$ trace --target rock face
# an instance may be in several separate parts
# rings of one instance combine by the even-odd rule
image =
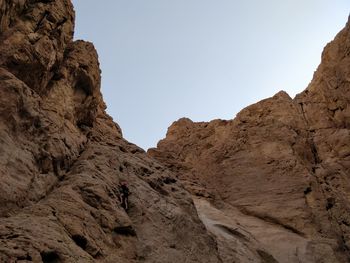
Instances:
[[[74,13],[70,0],[41,1],[37,0],[0,0],[0,197],[0,262],[178,262],[221,262],[214,239],[210,237],[198,217],[191,197],[171,172],[158,162],[148,156],[139,148],[123,139],[120,129],[105,112],[105,107],[100,91],[100,73],[97,54],[92,44],[82,41],[73,41]],[[118,186],[121,180],[127,180],[131,191],[130,208],[127,213],[122,209],[118,200],[119,193]]]
[[[292,99],[283,91],[270,98],[245,108],[232,121],[217,120],[195,123],[188,119],[180,119],[169,128],[165,139],[159,142],[156,149],[150,149],[148,153],[165,165],[183,181],[187,189],[194,195],[202,198],[195,202],[199,213],[207,228],[217,237],[220,253],[225,262],[252,262],[291,262],[349,262],[350,258],[350,92],[350,21],[346,26],[325,49],[322,55],[322,62],[306,90]]]
[[[326,48],[322,56],[322,62],[308,88],[292,100],[285,91],[242,110],[235,119],[197,123],[182,118],[170,127],[166,138],[147,154],[140,148],[124,140],[120,129],[105,112],[105,106],[100,90],[100,72],[97,54],[92,44],[84,41],[73,41],[74,23],[74,11],[70,0],[0,0],[0,262],[160,262],[212,263],[223,262],[260,262],[264,263],[289,262],[350,262],[350,106],[350,22]],[[129,211],[125,211],[120,205],[118,184],[127,179],[131,191]]]

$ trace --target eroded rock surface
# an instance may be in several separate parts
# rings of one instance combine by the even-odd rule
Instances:
[[[170,127],[166,138],[147,154],[140,148],[124,140],[120,129],[105,112],[105,106],[100,91],[100,72],[97,54],[91,42],[73,41],[74,23],[74,11],[70,0],[0,0],[0,262],[230,262],[348,262],[350,258],[349,172],[350,168],[350,22],[326,48],[322,56],[322,62],[308,88],[294,99],[282,92],[242,110],[235,119],[197,123],[182,118]],[[131,192],[129,209],[127,213],[120,207],[118,186],[121,180],[128,180]],[[182,185],[195,196],[194,202]]]
[[[100,91],[100,73],[97,54],[92,44],[84,41],[73,41],[74,13],[70,0],[37,1],[33,0],[0,0],[0,180],[0,262],[182,262],[220,262],[215,241],[210,237],[197,215],[192,199],[172,173],[159,163],[145,154],[143,150],[123,139],[120,129],[105,112],[105,107]],[[118,200],[118,186],[121,180],[127,180],[131,189],[130,208],[127,213],[122,209]]]
[[[245,108],[232,120],[217,120],[197,123],[185,118],[174,123],[168,130],[166,138],[158,143],[157,148],[148,150],[149,155],[157,159],[178,175],[192,194],[210,201],[225,215],[215,215],[226,222],[226,227],[237,226],[237,220],[245,215],[245,225],[240,228],[254,238],[254,242],[242,241],[242,237],[232,237],[229,246],[217,229],[206,223],[208,229],[217,236],[221,253],[225,262],[231,262],[226,256],[228,252],[239,262],[248,262],[238,250],[227,252],[234,242],[247,245],[244,253],[257,256],[259,250],[268,254],[261,255],[259,260],[269,262],[341,262],[350,261],[350,180],[350,46],[350,21],[346,26],[325,49],[322,55],[322,62],[307,89],[293,99],[283,91],[270,98]],[[269,231],[259,231],[265,223],[270,226],[270,238],[261,238],[261,232],[269,236]],[[199,206],[199,212],[202,218],[207,218],[208,211]],[[246,224],[253,217],[257,220],[253,225]],[[227,214],[231,215],[231,222],[227,222]],[[271,226],[278,234],[274,235]],[[287,256],[293,250],[294,255]],[[214,215],[210,220],[217,220]],[[267,255],[271,256],[270,260],[266,259]]]

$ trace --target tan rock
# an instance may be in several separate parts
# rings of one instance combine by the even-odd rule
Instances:
[[[209,235],[197,215],[192,199],[172,173],[160,164],[146,155],[143,150],[123,139],[120,129],[105,112],[105,107],[100,90],[100,72],[97,54],[92,44],[82,41],[72,41],[74,20],[73,8],[69,0],[40,1],[0,1],[0,161],[0,262],[177,262],[220,262],[215,241]],[[131,191],[130,208],[127,212],[120,206],[118,186],[121,180],[127,180]]]
[[[196,196],[205,197],[224,215],[214,220],[226,220],[226,225],[237,226],[237,219],[247,217],[242,221],[261,220],[259,224],[245,225],[242,229],[254,238],[255,242],[245,242],[248,249],[243,252],[256,254],[258,246],[279,262],[348,262],[350,258],[349,196],[350,144],[349,106],[350,98],[350,21],[348,24],[326,48],[322,56],[322,62],[308,88],[292,100],[285,92],[281,92],[270,98],[250,106],[240,112],[235,119],[228,121],[216,120],[209,122],[195,123],[188,119],[180,119],[169,128],[165,139],[159,142],[156,149],[150,149],[148,154],[161,162],[178,175],[189,191]],[[207,227],[217,238],[221,255],[225,262],[231,262],[230,258],[235,257],[238,262],[247,262],[238,251],[228,250],[227,239],[223,239],[216,227],[206,223]],[[205,218],[208,211],[197,205],[200,217]],[[263,228],[260,223],[269,225],[269,229],[259,233],[256,228]],[[231,237],[228,244],[235,242],[241,245],[239,237]],[[290,257],[282,257],[291,251],[297,251]],[[268,239],[261,237],[261,233],[272,236]],[[231,222],[227,222],[227,214],[231,215]],[[295,237],[301,241],[293,241]]]

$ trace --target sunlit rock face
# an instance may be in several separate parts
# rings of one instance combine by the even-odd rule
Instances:
[[[238,262],[247,262],[247,258],[252,258],[253,262],[294,262],[348,262],[350,258],[350,82],[350,21],[346,26],[325,49],[322,55],[322,61],[307,89],[292,99],[283,91],[268,99],[259,102],[244,109],[232,120],[218,120],[196,123],[184,118],[174,122],[168,130],[166,138],[160,141],[155,149],[150,149],[148,154],[162,163],[177,175],[191,193],[199,198],[196,202],[199,214],[208,228],[216,237],[221,255],[225,262],[229,262],[233,258]]]
[[[191,197],[172,173],[161,164],[148,156],[138,147],[123,140],[120,129],[105,112],[105,106],[100,91],[100,72],[97,54],[92,44],[84,41],[73,41],[74,21],[74,11],[70,0],[39,1],[35,0],[0,0],[0,262],[177,262],[221,262],[218,256],[216,242],[209,235],[198,217]],[[121,180],[127,180],[130,190],[130,207],[127,212],[120,206],[118,186]]]

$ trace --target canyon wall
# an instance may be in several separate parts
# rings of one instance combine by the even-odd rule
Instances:
[[[246,221],[254,218],[260,220],[262,232],[254,233],[254,226],[247,226],[242,228],[241,234],[245,231],[257,238],[260,244],[279,262],[347,262],[350,258],[350,143],[350,21],[346,26],[324,50],[321,63],[308,87],[293,99],[282,91],[270,98],[259,102],[244,109],[232,120],[215,120],[208,122],[194,122],[185,118],[175,121],[168,130],[166,138],[160,141],[155,149],[150,149],[148,153],[165,165],[178,176],[193,195],[208,200],[220,210],[246,217]],[[265,222],[286,233],[276,235],[263,229]],[[297,243],[293,238],[300,240],[301,244]],[[283,246],[276,250],[277,244]],[[294,235],[284,236],[288,232]],[[237,229],[241,226],[233,224]]]
[[[100,90],[100,72],[97,54],[92,44],[84,41],[73,41],[74,23],[74,11],[70,0],[37,1],[33,0],[0,0],[0,204],[0,262],[162,262],[221,262],[218,256],[216,242],[209,235],[198,217],[191,197],[174,175],[158,162],[148,157],[143,150],[123,139],[120,129],[106,113]],[[127,212],[120,206],[118,184],[125,179],[130,187],[130,207]]]
[[[105,111],[106,107],[100,91],[101,79],[97,52],[91,42],[73,41],[74,27],[74,11],[70,0],[0,0],[0,262],[187,262],[259,262],[263,263],[290,262],[348,262],[350,258],[350,186],[349,182],[350,162],[350,22],[323,51],[321,63],[307,89],[292,99],[283,91],[270,98],[245,108],[233,120],[218,120],[197,123],[185,118],[179,120],[170,127],[166,137],[146,153],[140,148],[124,139],[120,128]],[[131,192],[129,209],[125,212],[119,201],[121,181],[127,181]]]

